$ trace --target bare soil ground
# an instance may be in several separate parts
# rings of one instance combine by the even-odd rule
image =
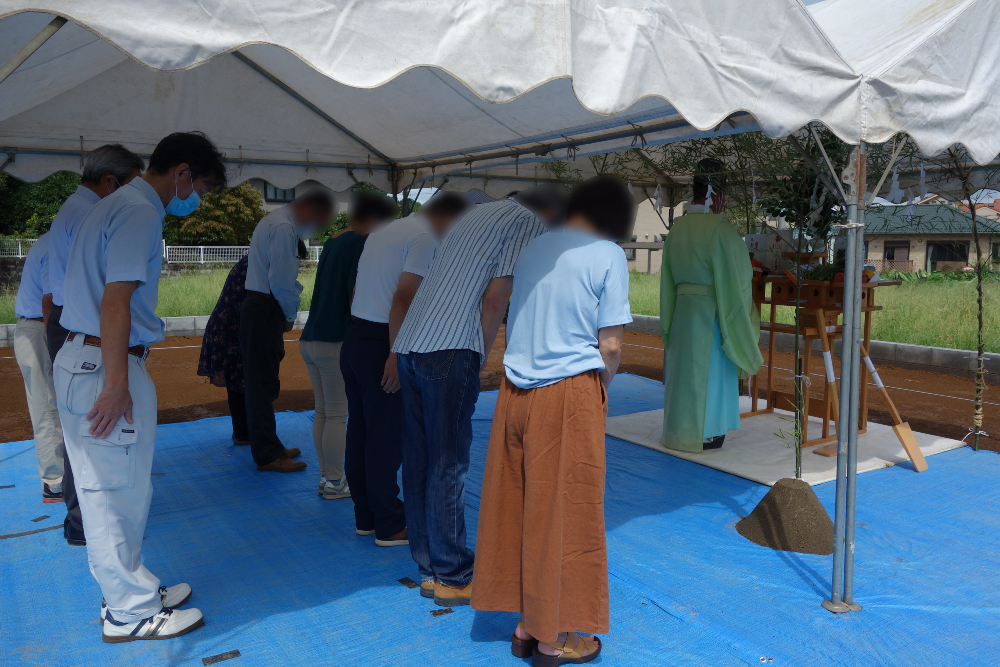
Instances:
[[[971,379],[886,366],[878,369],[902,417],[917,431],[958,439],[966,435],[972,423],[974,383]],[[157,387],[160,423],[172,423],[228,415],[225,390],[214,386],[196,375],[201,337],[171,337],[154,346],[147,360],[147,367]],[[22,382],[11,348],[2,348],[0,356],[0,441],[30,440],[32,434]],[[286,355],[281,367],[281,394],[275,406],[276,411],[313,409],[313,395],[306,370],[298,351],[297,332],[286,334]],[[660,380],[662,372],[662,344],[657,336],[626,332],[626,344],[620,371]],[[985,394],[984,430],[998,437],[981,439],[983,448],[1000,452],[1000,387],[989,385]],[[503,376],[503,335],[502,331],[483,369],[481,378],[483,391],[497,389]],[[776,389],[791,392],[792,354],[775,354]],[[869,388],[869,420],[879,423],[892,424],[888,410],[875,387]],[[814,358],[811,370],[813,384],[810,396],[817,399],[822,396],[822,358]],[[767,375],[766,370],[761,373],[762,387]]]

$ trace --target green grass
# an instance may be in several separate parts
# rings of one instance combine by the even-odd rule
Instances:
[[[228,273],[225,269],[203,272],[189,272],[174,276],[162,276],[160,282],[157,316],[162,317],[209,315],[214,309]],[[16,322],[14,307],[16,292],[16,285],[9,285],[5,287],[0,286],[0,324]],[[302,300],[299,310],[308,310],[311,300],[315,271],[305,270],[299,273],[299,280],[303,285]]]
[[[940,283],[905,283],[901,286],[877,288],[875,304],[883,306],[884,310],[873,313],[871,339],[966,350],[976,350],[977,311],[975,282],[944,282]],[[984,328],[985,348],[987,352],[1000,352],[1000,317],[996,305],[1000,299],[1000,285],[988,282],[984,287]],[[791,324],[795,315],[791,307],[779,307],[778,321]]]
[[[212,271],[183,273],[176,276],[161,277],[158,304],[156,314],[160,317],[167,317],[209,315],[213,311],[228,273],[225,269]],[[316,271],[300,271],[298,279],[303,286],[301,298],[300,310],[309,310]]]
[[[630,281],[629,292],[631,310],[633,314],[659,316],[659,303],[660,281],[658,274],[647,274],[632,270],[629,277]]]
[[[957,349],[974,350],[976,346],[976,295],[974,282],[949,281],[934,283],[925,282],[905,283],[899,286],[879,288],[876,294],[876,303],[885,309],[872,315],[872,339],[879,340]],[[659,297],[659,276],[632,272],[630,276],[630,301],[633,314],[658,315]],[[987,352],[1000,352],[1000,311],[995,307],[1000,300],[1000,283],[984,283],[984,334]],[[793,323],[794,313],[792,307],[778,307],[778,322]]]
[[[873,315],[872,339],[959,349],[975,349],[976,314],[975,286],[973,282],[948,281],[939,283],[906,283],[900,286],[879,288],[876,301],[886,309]],[[157,315],[161,317],[207,315],[213,310],[228,272],[224,269],[207,272],[194,272],[161,278]],[[633,314],[659,315],[659,276],[634,272],[630,273],[630,301]],[[1000,352],[1000,309],[995,308],[1000,299],[1000,283],[986,283],[985,288],[985,315],[986,351]],[[14,323],[15,286],[0,287],[0,323]],[[311,299],[315,271],[302,271],[298,279],[304,285],[300,310],[308,310]],[[792,308],[779,307],[778,320],[790,324],[793,316]]]
[[[0,324],[15,323],[17,320],[14,307],[16,298],[17,286],[14,282],[6,284],[0,284]]]

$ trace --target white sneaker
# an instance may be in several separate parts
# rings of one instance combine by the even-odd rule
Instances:
[[[327,479],[323,476],[321,476],[319,483],[319,495],[323,495],[324,487],[327,482]]]
[[[188,601],[192,594],[192,588],[187,583],[182,583],[170,587],[160,586],[159,590],[161,597],[161,603],[163,607],[173,608],[181,605]],[[104,624],[107,613],[107,605],[105,600],[102,600],[100,619],[100,623]]]
[[[173,609],[165,607],[155,615],[133,623],[119,623],[109,616],[103,627],[102,640],[106,643],[121,643],[136,640],[158,640],[178,637],[204,625],[204,617],[199,609]]]
[[[321,494],[324,499],[337,499],[350,497],[351,493],[345,476],[336,482],[326,481]]]

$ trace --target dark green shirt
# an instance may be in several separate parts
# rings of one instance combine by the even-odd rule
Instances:
[[[340,342],[344,340],[350,321],[351,302],[358,270],[358,264],[367,237],[356,234],[349,230],[325,242],[318,264],[308,319],[300,338],[305,341]]]

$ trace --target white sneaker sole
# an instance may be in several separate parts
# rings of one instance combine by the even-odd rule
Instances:
[[[181,600],[169,606],[173,608],[179,607],[189,601],[193,594],[193,589],[188,591],[188,594]],[[104,625],[105,621],[105,617],[102,615],[99,619],[100,624]]]
[[[356,529],[356,534],[360,536],[369,536],[375,534],[375,530],[369,530],[367,531],[359,529]]]
[[[321,494],[324,499],[330,499],[328,500],[347,498],[351,497],[350,492],[342,492],[344,493],[339,493],[327,495],[326,493]]]
[[[391,547],[408,545],[409,543],[408,539],[398,540],[384,540],[376,539],[375,542],[376,546],[383,547]]]
[[[161,640],[175,638],[186,634],[200,627],[204,626],[204,616],[191,625],[184,628],[177,632],[168,635],[150,636],[141,636],[123,635],[119,636],[102,634],[102,641],[105,643],[124,643],[136,640]]]

